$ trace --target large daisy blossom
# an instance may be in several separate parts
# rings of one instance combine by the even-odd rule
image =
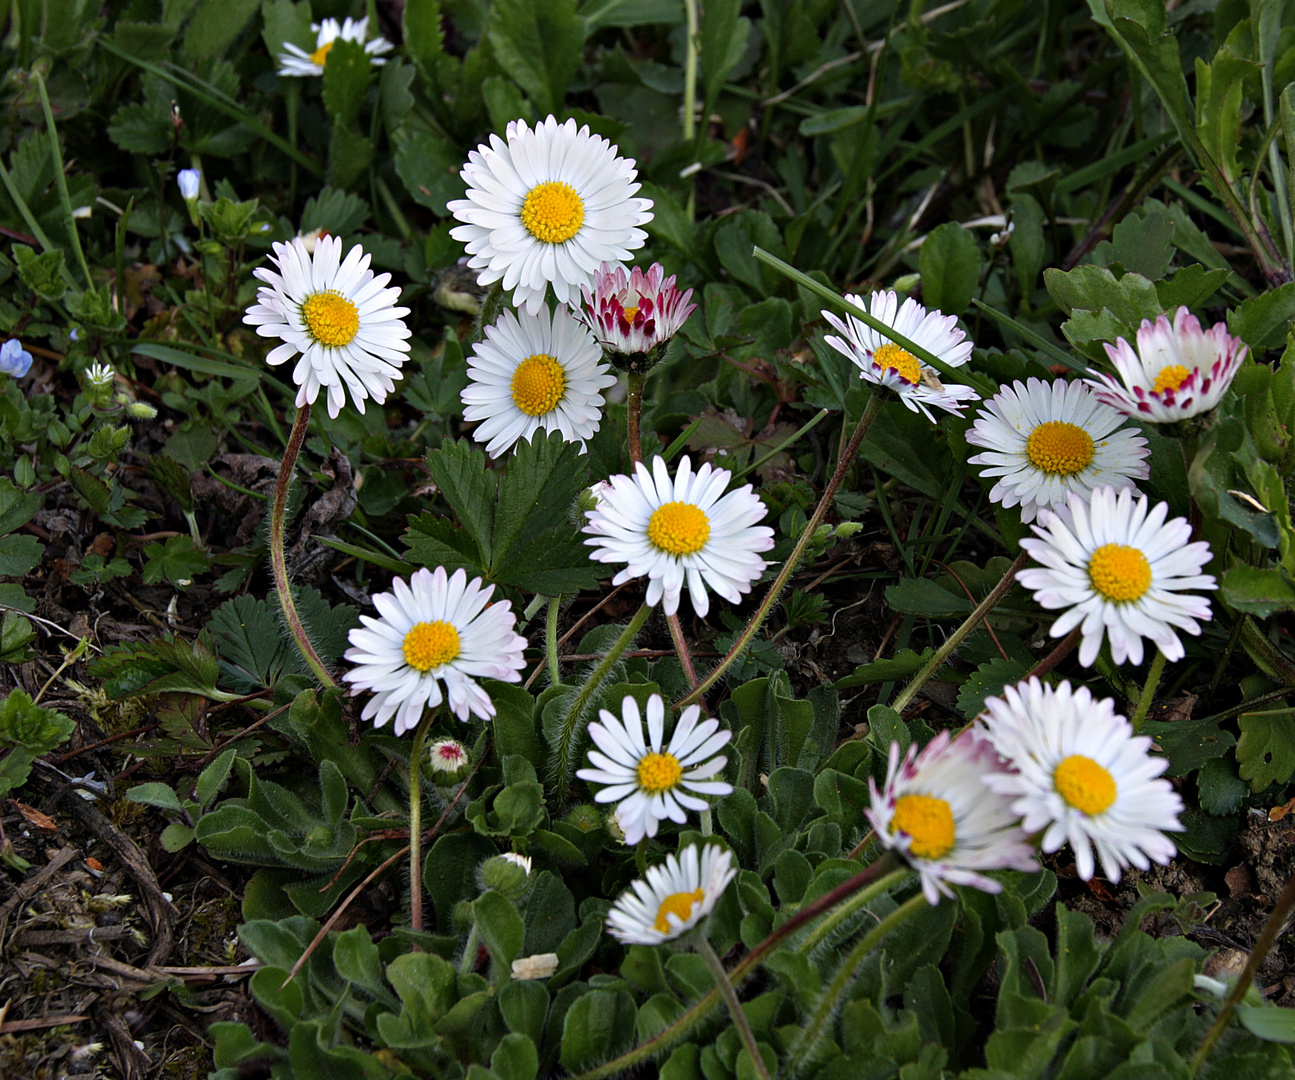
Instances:
[[[588,729],[595,746],[587,752],[592,767],[578,770],[577,777],[604,786],[594,798],[597,803],[617,802],[618,823],[630,845],[657,834],[659,821],[669,819],[679,824],[686,823],[686,810],[703,811],[710,805],[698,795],[729,795],[733,789],[726,781],[711,779],[722,770],[728,758],[716,755],[733,736],[714,719],[702,719],[699,705],[686,707],[664,749],[664,701],[657,693],[647,699],[647,735],[637,700],[628,695],[623,698],[621,718],[606,710],[600,710],[600,721],[591,722]]]
[[[461,720],[493,718],[496,710],[489,696],[474,679],[487,677],[509,682],[519,682],[526,640],[515,632],[515,618],[509,601],[489,602],[495,587],[475,577],[470,583],[463,568],[448,576],[444,568],[420,569],[409,580],[395,579],[392,592],[374,594],[371,598],[381,617],[359,616],[364,627],[351,630],[345,658],[356,666],[342,676],[352,684],[351,695],[374,691],[361,716],[382,728],[394,715],[396,736],[416,727],[426,707],[436,707],[447,698],[450,711]]]
[[[627,274],[623,266],[604,263],[595,274],[593,286],[583,285],[584,307],[578,308],[581,318],[589,325],[600,345],[610,353],[631,356],[646,354],[668,342],[684,324],[698,305],[691,303],[692,289],[681,292],[676,286],[676,275],[665,277],[663,265],[654,262],[646,274],[637,265]]]
[[[951,739],[947,731],[941,732],[919,752],[914,743],[901,762],[899,744],[892,742],[885,785],[881,791],[870,777],[871,806],[865,813],[883,847],[897,851],[918,873],[925,897],[934,906],[943,894],[952,898],[951,884],[972,886],[991,893],[1001,892],[1001,885],[982,872],[1008,868],[1028,871],[1036,869],[1032,850],[1004,798],[987,793],[981,778],[1003,768],[991,744],[972,729]]]
[[[667,854],[666,863],[648,868],[644,879],[636,879],[615,903],[607,915],[606,924],[610,933],[623,943],[653,946],[675,939],[690,930],[708,916],[737,872],[730,852],[715,844],[687,846],[679,857]]]
[[[1183,830],[1177,818],[1184,805],[1167,780],[1159,778],[1168,766],[1168,758],[1151,756],[1152,739],[1135,735],[1128,719],[1116,713],[1113,699],[1095,700],[1086,686],[1073,689],[1067,681],[1054,688],[1035,678],[987,699],[980,723],[998,752],[1015,765],[1015,771],[988,773],[983,782],[995,793],[1008,798],[1026,833],[1042,832],[1041,849],[1053,853],[1068,841],[1075,854],[1080,877],[1087,881],[1095,874],[1094,849],[1108,879],[1117,883],[1125,866],[1147,869],[1151,860],[1165,865],[1177,851],[1164,832]]]
[[[980,397],[973,388],[960,384],[946,386],[939,381],[938,373],[890,339],[848,313],[844,319],[825,309],[821,315],[845,337],[826,336],[825,341],[856,364],[864,380],[894,390],[910,410],[919,412],[934,422],[931,406],[959,415],[966,402]],[[929,311],[910,297],[901,304],[894,290],[882,290],[872,293],[869,301],[853,293],[844,297],[848,303],[861,308],[952,367],[964,366],[972,354],[973,345],[958,326],[955,317]]]
[[[388,286],[391,274],[374,275],[369,269],[370,257],[358,244],[341,260],[342,241],[336,236],[320,237],[311,255],[300,238],[273,245],[273,260],[279,272],[262,267],[253,272],[265,284],[258,289],[257,302],[247,310],[243,321],[263,337],[276,337],[282,340],[266,357],[267,364],[277,365],[301,354],[292,375],[298,386],[297,407],[313,403],[324,388],[330,417],[336,417],[345,403],[347,390],[361,414],[367,397],[381,404],[402,374],[399,369],[409,351],[410,331],[402,319],[410,310],[396,305],[401,289]]]
[[[468,359],[469,383],[461,393],[466,422],[480,422],[473,434],[491,456],[499,456],[520,439],[528,439],[536,430],[560,431],[565,441],[583,443],[598,430],[604,401],[602,391],[616,383],[616,377],[602,359],[602,352],[589,330],[564,307],[552,312],[544,305],[536,315],[506,311],[486,331]]]
[[[639,188],[634,160],[620,157],[612,144],[569,119],[562,125],[552,115],[532,129],[522,119],[508,123],[505,140],[496,135],[473,151],[460,175],[468,186],[465,199],[449,201],[448,210],[462,223],[451,230],[451,236],[463,242],[481,286],[501,282],[503,290],[513,292],[513,303],[534,315],[543,303],[546,285],[551,284],[559,303],[579,304],[582,286],[591,284],[601,264],[628,261],[647,238],[639,226],[651,220],[652,200],[634,197]]]
[[[282,76],[308,77],[323,74],[329,53],[338,39],[350,41],[363,45],[374,66],[385,64],[385,59],[381,56],[394,48],[393,44],[380,36],[366,42],[368,20],[367,16],[357,20],[346,18],[340,26],[335,18],[327,18],[321,23],[311,23],[311,30],[316,33],[316,49],[310,53],[290,42],[284,42],[285,51],[278,56],[279,67],[278,74]]]
[[[1082,624],[1080,663],[1090,667],[1096,659],[1104,636],[1109,637],[1113,662],[1140,664],[1143,659],[1143,637],[1152,641],[1168,660],[1181,660],[1185,651],[1174,627],[1197,636],[1202,631],[1198,621],[1211,619],[1210,600],[1184,590],[1216,588],[1215,577],[1199,573],[1212,557],[1207,541],[1191,542],[1191,527],[1183,517],[1167,521],[1168,505],[1162,502],[1151,508],[1150,500],[1127,489],[1118,493],[1111,487],[1096,488],[1090,500],[1070,493],[1065,506],[1055,511],[1040,511],[1040,522],[1030,526],[1038,536],[1021,540],[1021,547],[1043,566],[1019,571],[1019,582],[1035,593],[1035,599],[1046,609],[1068,608],[1051,627],[1051,636],[1060,638]]]
[[[1031,379],[1004,388],[984,406],[967,436],[967,441],[988,451],[970,458],[970,463],[985,466],[981,476],[998,478],[989,498],[1007,508],[1020,505],[1023,523],[1034,521],[1039,508],[1063,505],[1068,492],[1086,494],[1098,486],[1131,487],[1133,478],[1145,479],[1149,474],[1147,441],[1132,427],[1119,430],[1125,415],[1099,401],[1085,383]]]
[[[685,583],[697,615],[704,618],[709,610],[708,588],[735,604],[764,570],[766,562],[758,553],[774,547],[773,529],[755,524],[766,516],[766,508],[749,484],[724,494],[732,473],[705,463],[694,474],[689,457],[683,457],[673,481],[663,458],[654,457],[651,472],[641,461],[635,464],[635,476],[614,475],[600,488],[598,505],[589,513],[584,531],[590,534],[591,558],[601,562],[628,563],[612,580],[615,585],[643,575],[649,578],[646,601],[651,607],[663,601],[665,615],[676,615]]]
[[[1131,417],[1155,423],[1168,423],[1183,420],[1213,409],[1219,403],[1247,354],[1247,347],[1220,322],[1206,331],[1186,307],[1178,308],[1172,322],[1163,314],[1153,322],[1144,319],[1136,334],[1137,350],[1123,338],[1104,347],[1120,378],[1103,373],[1090,382],[1101,401]]]

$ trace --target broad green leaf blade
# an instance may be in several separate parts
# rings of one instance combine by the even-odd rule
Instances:
[[[498,64],[535,102],[541,114],[560,112],[568,84],[579,67],[586,34],[585,26],[576,13],[576,0],[495,0],[486,32]]]
[[[497,474],[488,469],[484,452],[465,439],[454,442],[446,441],[440,448],[429,453],[427,459],[429,473],[458,520],[469,532],[479,547],[484,564],[492,563],[496,544],[493,537]]]

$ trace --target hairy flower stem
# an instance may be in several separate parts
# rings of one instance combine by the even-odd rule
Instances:
[[[686,679],[690,687],[696,687],[699,681],[691,654],[684,636],[678,614],[667,616],[667,622],[675,649]]]
[[[726,1004],[746,1050],[750,1056],[755,1071],[760,1080],[770,1080],[770,1076],[735,990],[719,958],[710,944],[703,935],[698,934],[696,940],[698,951],[705,960],[718,989]]]
[[[1132,726],[1135,733],[1139,732],[1145,720],[1159,684],[1167,658],[1158,647],[1154,659],[1152,659],[1132,721]]]
[[[550,685],[556,686],[561,684],[561,675],[558,657],[558,623],[560,612],[561,596],[549,598],[546,622],[546,652]]]
[[[325,688],[338,688],[338,684],[314,649],[296,607],[289,580],[284,547],[285,516],[289,489],[301,447],[304,442],[312,407],[307,403],[298,408],[279,471],[270,521],[269,544],[273,573],[280,606],[289,629],[300,652],[311,671]]]
[[[784,563],[761,604],[730,649],[711,672],[684,697],[673,705],[677,709],[698,702],[744,652],[770,613],[790,578],[798,566],[830,506],[864,438],[880,410],[882,396],[875,392],[870,396],[850,442],[840,456],[837,466],[812,515],[806,524],[791,554]]]
[[[892,852],[886,851],[874,866],[894,868],[883,877],[858,892],[847,901],[834,909],[796,948],[797,952],[807,953],[812,950],[843,921],[877,896],[894,887],[911,873]]]
[[[628,445],[631,462],[636,464],[642,461],[641,433],[641,418],[643,395],[643,389],[645,377],[643,372],[631,371],[627,373],[627,417]]]
[[[424,713],[416,729],[412,746],[409,770],[410,868],[410,894],[411,928],[415,931],[423,930],[423,893],[421,855],[421,812],[422,808],[421,789],[421,767],[427,733],[438,710],[432,709]],[[414,951],[420,951],[415,943]]]
[[[1030,557],[1023,550],[1009,568],[1002,579],[968,617],[946,640],[916,674],[912,680],[890,705],[895,711],[901,713],[911,702],[925,682],[941,667],[964,640],[1001,600],[1014,582],[1017,574]]]

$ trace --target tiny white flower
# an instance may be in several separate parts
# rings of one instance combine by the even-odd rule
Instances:
[[[341,25],[335,18],[325,18],[322,23],[311,23],[311,29],[316,35],[316,49],[310,53],[290,42],[283,43],[285,51],[277,58],[280,65],[277,73],[282,76],[305,77],[323,74],[329,53],[338,39],[350,41],[363,45],[374,66],[385,64],[384,54],[394,48],[393,44],[380,36],[366,42],[368,20],[367,16],[356,21],[348,17]]]
[[[556,971],[559,965],[559,956],[555,953],[541,953],[517,959],[511,964],[512,978],[517,981],[550,978]]]
[[[102,392],[111,387],[115,379],[115,371],[111,364],[96,362],[87,369],[85,377],[88,388]]]
[[[177,175],[177,181],[182,198],[187,202],[196,200],[199,194],[200,176],[199,170],[193,168],[180,170]]]
[[[697,925],[710,913],[737,872],[730,852],[715,844],[689,845],[679,857],[667,854],[666,863],[648,868],[644,879],[636,879],[609,911],[606,922],[609,932],[624,944],[658,945],[679,937]]]

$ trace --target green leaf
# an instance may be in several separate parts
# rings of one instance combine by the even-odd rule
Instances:
[[[1205,149],[1219,165],[1226,180],[1233,184],[1241,178],[1243,171],[1238,162],[1237,153],[1242,141],[1242,102],[1245,80],[1258,76],[1259,66],[1253,61],[1236,55],[1226,46],[1217,52],[1208,64],[1201,57],[1196,57],[1196,131]]]
[[[91,674],[104,680],[103,691],[113,698],[168,692],[191,693],[216,698],[222,696],[214,689],[220,668],[218,662],[201,635],[191,643],[168,634],[164,638],[142,645],[125,645],[109,649],[90,665]]]
[[[1253,1034],[1266,1041],[1284,1043],[1295,1043],[1295,1010],[1268,1005],[1258,1006],[1240,1004],[1235,1007],[1235,1014],[1245,1028]]]
[[[524,1034],[511,1032],[502,1038],[491,1056],[491,1071],[495,1077],[511,1080],[534,1080],[538,1073],[539,1063],[538,1053],[534,1041]]]
[[[0,537],[0,576],[19,577],[25,575],[38,565],[45,548],[33,535],[10,535]]]
[[[126,797],[132,801],[179,813],[184,813],[184,807],[173,789],[168,784],[157,782],[150,782],[135,786],[126,792]]]
[[[36,705],[25,691],[14,688],[0,703],[0,745],[25,750],[36,756],[47,753],[67,740],[76,726],[75,722],[60,712]]]
[[[1153,283],[1137,273],[1127,273],[1118,280],[1108,268],[1092,265],[1082,265],[1068,272],[1050,268],[1044,272],[1044,280],[1050,294],[1067,313],[1082,310],[1097,312],[1106,309],[1123,324],[1135,327],[1144,319],[1154,319],[1162,311]]]
[[[1247,784],[1238,777],[1236,769],[1231,762],[1224,758],[1216,758],[1205,763],[1198,772],[1196,778],[1201,808],[1211,814],[1217,816],[1235,814],[1248,790]]]
[[[1193,263],[1180,269],[1169,278],[1155,281],[1156,292],[1161,304],[1167,312],[1181,306],[1195,310],[1218,291],[1228,278],[1228,271],[1224,269],[1207,269],[1198,263]]]
[[[154,584],[163,580],[176,584],[188,581],[205,572],[208,566],[208,557],[206,553],[196,548],[192,538],[186,535],[168,537],[165,544],[154,542],[145,546],[144,551],[145,562],[141,574],[144,584]]]
[[[0,478],[0,534],[11,532],[24,524],[32,518],[41,505],[42,497],[34,492],[23,492],[8,478]]]
[[[443,443],[439,449],[429,452],[427,459],[428,470],[441,495],[449,504],[459,522],[469,530],[487,563],[492,562],[495,549],[493,539],[493,509],[496,498],[497,474],[488,469],[484,452],[467,439]]]
[[[514,904],[500,893],[488,889],[472,903],[472,908],[476,926],[482,942],[490,952],[498,968],[501,980],[509,978],[511,962],[520,956],[525,934],[524,923]]]
[[[535,102],[541,114],[558,112],[562,107],[568,84],[579,67],[585,40],[585,26],[576,13],[576,0],[494,0],[486,32],[498,64]]]
[[[260,0],[201,0],[188,23],[184,41],[186,54],[193,59],[222,56],[233,43],[260,7]]]
[[[229,775],[238,752],[232,748],[220,754],[200,773],[195,786],[195,794],[200,809],[205,810],[224,785]]]
[[[1265,618],[1278,612],[1295,609],[1295,589],[1286,573],[1279,568],[1258,568],[1243,563],[1226,569],[1220,581],[1220,596],[1232,610]]]
[[[346,188],[356,183],[373,162],[376,151],[370,139],[339,123],[334,123],[329,146],[329,162],[326,176],[329,183],[337,187]]]
[[[1174,227],[1167,215],[1159,211],[1149,211],[1144,214],[1135,211],[1126,216],[1113,230],[1111,240],[1100,243],[1094,251],[1094,259],[1106,267],[1117,263],[1127,272],[1134,272],[1151,281],[1160,283],[1175,253],[1171,241]]]
[[[1005,686],[1018,684],[1034,665],[1017,659],[1005,659],[997,657],[978,667],[961,687],[958,694],[958,707],[963,716],[970,720],[978,716],[983,709],[986,697],[1000,695]]]
[[[62,250],[57,248],[38,254],[25,245],[17,244],[12,248],[20,279],[43,299],[60,300],[66,291],[64,259]]]
[[[833,684],[837,690],[904,679],[914,674],[932,656],[933,650],[929,649],[920,654],[908,649],[898,651],[893,658],[877,660],[857,666],[851,674]]]
[[[561,1064],[569,1073],[576,1073],[608,1060],[633,1044],[636,1009],[633,998],[625,991],[593,990],[575,1000],[567,1011],[563,1026],[560,1057]]]
[[[1290,282],[1244,301],[1228,313],[1228,328],[1231,333],[1239,337],[1256,352],[1279,347],[1286,339],[1292,319],[1295,319],[1295,282]]]
[[[406,0],[402,17],[403,39],[405,53],[414,63],[427,86],[433,88],[437,87],[436,70],[443,56],[444,33],[442,23],[442,9],[439,0]]]
[[[172,822],[164,828],[159,837],[159,841],[164,850],[174,853],[183,849],[193,842],[194,836],[194,829],[189,825],[179,822]]]
[[[351,129],[358,121],[372,77],[373,66],[363,44],[338,37],[333,43],[324,66],[322,95],[326,109],[336,125]]]
[[[885,587],[886,600],[893,610],[905,614],[932,617],[945,617],[969,613],[972,608],[972,602],[964,596],[960,596],[950,592],[928,578],[904,578],[899,583]]]
[[[357,195],[331,187],[324,187],[319,193],[308,200],[302,212],[299,228],[303,234],[318,229],[324,229],[331,235],[344,236],[355,232],[369,219],[370,211],[368,203]]]
[[[1239,719],[1241,734],[1235,750],[1240,778],[1249,782],[1252,791],[1263,791],[1274,783],[1284,783],[1295,774],[1295,732],[1292,728],[1292,709],[1282,709],[1259,713],[1243,714]]]
[[[946,314],[960,316],[968,306],[979,285],[981,262],[979,247],[973,235],[957,222],[946,222],[933,230],[926,238],[920,250],[919,263],[924,301],[928,307],[938,308]]]
[[[630,27],[654,24],[677,24],[685,21],[682,0],[585,0],[579,7],[579,14],[585,21],[587,32],[591,35],[606,27]]]

